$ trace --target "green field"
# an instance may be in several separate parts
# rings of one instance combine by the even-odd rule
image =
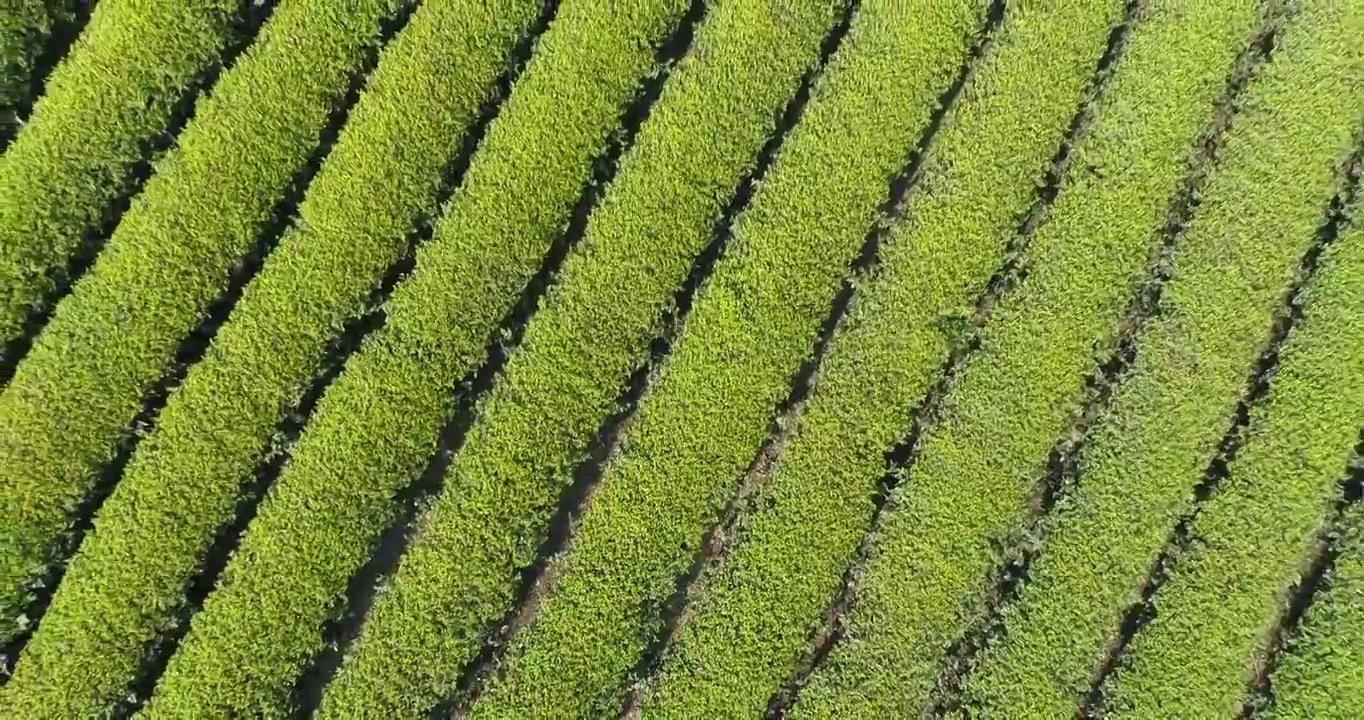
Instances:
[[[955,718],[1364,718],[1364,26],[1363,0],[12,0],[0,15],[0,717]]]

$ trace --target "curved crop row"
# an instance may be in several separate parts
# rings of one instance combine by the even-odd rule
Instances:
[[[561,578],[548,589],[528,627],[512,638],[506,672],[494,680],[469,713],[478,717],[573,717],[619,709],[631,672],[660,626],[663,608],[694,557],[697,542],[767,433],[768,419],[812,345],[848,267],[878,215],[879,207],[962,62],[970,37],[982,22],[983,5],[972,0],[920,2],[869,0],[860,4],[846,37],[814,89],[811,102],[734,230],[732,243],[699,294],[676,343],[599,484],[569,546],[548,572]],[[575,338],[578,343],[595,343],[590,327]]]
[[[88,233],[97,230],[109,206],[124,192],[133,166],[143,159],[150,139],[166,130],[174,112],[196,79],[212,65],[229,41],[241,0],[106,0],[98,4],[83,34],[53,72],[29,120],[0,160],[0,266],[0,347],[7,346],[21,336],[25,318],[50,302],[49,296],[63,281],[66,263]],[[36,21],[38,0],[17,0]]]
[[[1364,707],[1364,504],[1356,499],[1346,511],[1339,526],[1339,552],[1324,589],[1314,599],[1304,618],[1302,632],[1273,678],[1274,704],[1269,710],[1269,716],[1302,720],[1329,717],[1343,709]]]
[[[793,438],[753,503],[757,507],[718,573],[703,583],[688,620],[643,704],[645,715],[688,717],[698,712],[721,715],[732,709],[758,717],[789,674],[830,597],[834,595],[873,514],[872,492],[885,467],[885,454],[909,428],[915,403],[934,381],[955,339],[941,328],[941,318],[969,316],[1036,196],[1036,181],[1043,176],[1090,81],[1113,25],[1123,21],[1122,1],[1089,4],[1055,0],[1007,10],[989,54],[980,61],[925,162],[923,176],[908,196],[905,218],[882,247],[879,271],[863,285],[852,308],[831,343],[814,391]]]
[[[1048,541],[1019,592],[1019,599],[1004,608],[1005,634],[986,652],[968,686],[972,700],[987,712],[1028,708],[1040,716],[1073,711],[1077,698],[1084,695],[1127,606],[1137,600],[1148,571],[1222,440],[1301,256],[1313,243],[1324,199],[1331,195],[1335,165],[1348,153],[1359,118],[1357,99],[1364,91],[1364,41],[1357,13],[1351,33],[1334,6],[1308,2],[1277,43],[1273,61],[1250,83],[1244,108],[1230,129],[1216,167],[1201,194],[1200,208],[1173,257],[1173,275],[1135,344],[1136,359],[1106,413],[1092,431],[1078,462],[1079,484],[1047,519]],[[1197,694],[1188,675],[1195,660],[1214,655],[1200,627],[1183,626],[1190,653],[1173,663],[1180,695],[1190,701]],[[1219,706],[1189,715],[1220,715],[1227,707]],[[1241,686],[1223,687],[1239,703]]]
[[[0,112],[11,111],[28,99],[29,89],[38,59],[56,26],[71,19],[74,14],[74,0],[9,0],[0,11]]]
[[[629,15],[616,12],[613,3],[572,0],[564,2],[474,157],[461,186],[446,207],[430,241],[419,250],[416,273],[394,291],[385,327],[370,337],[325,394],[214,591],[171,661],[147,708],[148,717],[282,713],[299,672],[323,646],[322,628],[346,597],[347,582],[396,513],[395,493],[413,481],[435,448],[440,427],[453,411],[452,386],[484,358],[486,340],[513,305],[565,223],[624,106],[653,64],[654,51],[684,14],[684,0],[654,0],[633,4]]]
[[[1118,671],[1108,679],[1108,717],[1150,717],[1155,714],[1203,717],[1234,715],[1241,709],[1249,685],[1264,664],[1271,634],[1338,495],[1338,481],[1364,424],[1364,227],[1357,225],[1323,252],[1320,266],[1303,291],[1300,306],[1303,315],[1285,343],[1267,397],[1252,410],[1245,444],[1228,468],[1228,474],[1189,525],[1189,547],[1177,555],[1168,579],[1154,595],[1155,617],[1133,637]],[[1314,60],[1328,65],[1330,57],[1355,58],[1355,83],[1361,78],[1358,46],[1364,46],[1364,27],[1356,10],[1351,33],[1338,20],[1315,23],[1316,16],[1334,14],[1325,6],[1308,3],[1302,10],[1314,36],[1297,46],[1290,33],[1276,59],[1308,56],[1295,70],[1307,75]],[[1337,115],[1346,132],[1315,128],[1324,134],[1349,137],[1347,119],[1360,108],[1343,100]],[[1319,76],[1323,92],[1341,92],[1348,77]],[[1305,152],[1312,120],[1304,119],[1301,140],[1286,146]],[[1287,190],[1304,176],[1289,174],[1279,186]],[[1276,188],[1260,184],[1262,203]],[[1281,99],[1286,106],[1297,96],[1286,92]]]
[[[96,264],[64,300],[0,397],[0,491],[7,499],[0,520],[0,596],[7,637],[30,582],[44,569],[48,554],[100,468],[110,461],[149,388],[162,377],[176,350],[228,283],[233,267],[256,243],[258,234],[315,148],[327,121],[379,33],[381,21],[395,12],[400,0],[363,0],[340,12],[324,0],[285,0],[272,16],[257,41],[199,105],[196,116],[115,231]]]
[[[1256,7],[1240,0],[1192,3],[1177,0],[1150,1],[1098,106],[1088,139],[1079,147],[1061,195],[1027,248],[1027,279],[999,302],[981,336],[979,349],[957,376],[938,423],[923,431],[917,461],[886,507],[865,568],[859,571],[856,599],[846,619],[847,634],[815,672],[792,710],[795,715],[853,717],[919,713],[928,701],[946,649],[971,624],[996,556],[993,547],[1021,522],[1045,468],[1048,451],[1065,430],[1085,393],[1085,377],[1096,366],[1095,352],[1118,326],[1154,248],[1160,245],[1168,207],[1195,144],[1247,38],[1261,20]]]
[[[461,668],[479,653],[486,632],[506,614],[517,590],[520,569],[531,564],[575,464],[607,414],[628,374],[646,358],[650,341],[661,333],[668,303],[713,234],[712,230],[807,68],[819,57],[820,41],[836,15],[834,2],[802,3],[798,12],[751,0],[719,0],[698,30],[694,50],[677,66],[589,222],[579,247],[566,259],[557,284],[534,319],[449,470],[443,495],[420,521],[418,534],[385,596],[379,598],[350,661],[326,696],[323,715],[380,715],[427,710],[452,690]]]
[[[95,528],[83,543],[7,687],[0,713],[18,717],[99,715],[122,696],[148,642],[172,628],[186,588],[221,527],[233,518],[237,499],[269,445],[272,432],[320,368],[329,342],[362,309],[369,291],[407,250],[409,232],[417,218],[432,215],[444,167],[456,158],[469,128],[516,43],[541,11],[537,0],[503,4],[493,11],[477,0],[428,0],[384,51],[377,67],[299,209],[299,218],[248,285],[202,361],[191,368],[160,414],[154,431],[141,441],[118,486],[102,507]]]

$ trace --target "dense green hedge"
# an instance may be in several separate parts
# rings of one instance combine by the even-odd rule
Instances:
[[[1173,275],[1136,342],[1134,365],[1088,440],[1078,463],[1078,485],[1047,521],[1049,542],[1031,569],[1017,601],[1005,609],[1003,638],[985,653],[968,694],[983,711],[1027,711],[1041,718],[1067,710],[1085,693],[1127,606],[1137,601],[1150,568],[1218,449],[1303,253],[1313,244],[1341,160],[1348,154],[1361,116],[1357,99],[1364,91],[1364,27],[1356,13],[1353,39],[1342,15],[1314,3],[1277,38],[1273,61],[1254,78],[1201,196],[1200,207],[1173,257]],[[1186,708],[1188,716],[1221,715],[1240,703],[1243,686],[1235,675],[1210,677],[1204,688],[1195,687],[1193,669],[1217,656],[1241,670],[1250,648],[1208,634],[1212,613],[1180,626],[1188,654],[1171,654],[1164,696],[1204,703]],[[1356,425],[1341,420],[1344,437],[1300,438],[1294,441],[1327,453],[1325,473],[1340,474],[1339,452],[1350,444]],[[1245,587],[1218,602],[1238,618],[1237,631],[1254,632],[1264,623],[1232,609],[1236,597],[1253,597]],[[1295,559],[1303,539],[1281,549]],[[1321,510],[1308,502],[1309,528]],[[1244,549],[1264,550],[1262,543],[1248,542]],[[1158,601],[1158,615],[1165,618],[1165,603]]]
[[[390,265],[404,254],[414,221],[433,213],[443,170],[456,154],[516,43],[541,11],[536,0],[504,4],[494,11],[476,0],[428,0],[388,47],[300,207],[298,219],[248,286],[201,362],[192,367],[159,416],[155,430],[143,440],[65,577],[6,690],[4,703],[15,717],[98,715],[122,696],[148,642],[171,627],[189,582],[212,543],[217,529],[232,520],[240,490],[249,482],[280,421],[321,367],[328,344],[346,320],[362,312],[366,297]]]
[[[1036,190],[1086,93],[1112,28],[1123,21],[1123,2],[1083,3],[1053,0],[1007,10],[989,55],[982,59],[943,125],[919,181],[908,197],[904,218],[881,248],[879,269],[860,289],[820,368],[817,384],[790,442],[756,498],[739,540],[713,577],[702,576],[688,620],[643,704],[646,715],[688,717],[699,711],[719,715],[733,708],[751,716],[761,715],[792,669],[851,561],[873,514],[873,492],[885,469],[885,454],[909,430],[915,405],[935,380],[956,338],[943,330],[942,318],[969,316],[1037,195]]]
[[[1010,532],[1025,519],[1029,502],[1046,473],[1049,450],[1065,432],[1085,394],[1085,377],[1111,353],[1112,337],[1144,275],[1153,248],[1160,246],[1168,208],[1234,66],[1238,53],[1259,23],[1257,8],[1241,0],[1190,3],[1179,0],[1150,1],[1098,106],[1089,137],[1078,149],[1064,189],[1027,248],[1023,284],[1002,298],[980,336],[980,348],[957,375],[937,421],[920,438],[918,459],[886,507],[870,559],[859,573],[856,601],[845,619],[847,634],[812,677],[793,709],[794,715],[855,717],[920,713],[932,694],[946,648],[969,627],[998,557],[997,545],[1015,543]]]
[[[952,83],[985,10],[977,2],[879,0],[860,3],[845,39],[816,85],[809,104],[745,212],[737,219],[730,245],[701,290],[673,348],[625,433],[619,452],[606,469],[568,547],[547,572],[558,579],[541,599],[529,626],[512,638],[505,668],[470,711],[474,717],[573,717],[618,711],[633,668],[660,626],[662,613],[678,582],[694,560],[699,542],[767,433],[769,418],[808,353],[844,277],[886,199],[889,186],[930,121],[938,98]],[[578,343],[596,342],[590,324],[576,334]]]
[[[385,326],[366,341],[326,393],[212,594],[164,674],[147,710],[149,717],[284,713],[298,673],[323,646],[323,627],[345,601],[349,578],[369,555],[375,541],[398,514],[394,494],[414,480],[436,448],[440,427],[454,410],[452,387],[484,359],[486,341],[512,307],[565,224],[624,108],[654,64],[655,50],[672,32],[688,6],[684,0],[634,2],[625,14],[614,3],[568,0],[561,7],[471,162],[461,187],[447,205],[430,241],[419,250],[416,273],[395,290]]]

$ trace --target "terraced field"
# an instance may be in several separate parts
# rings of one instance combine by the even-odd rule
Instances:
[[[0,13],[0,717],[1190,717],[1364,718],[1364,88],[1364,0],[13,0]]]

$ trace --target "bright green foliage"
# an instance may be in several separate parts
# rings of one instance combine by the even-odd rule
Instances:
[[[70,510],[78,503],[139,410],[144,393],[164,374],[180,341],[190,333],[228,281],[232,267],[256,242],[257,234],[313,150],[333,108],[345,95],[348,80],[379,33],[381,21],[396,9],[399,0],[363,0],[342,10],[325,0],[286,0],[273,14],[257,42],[199,105],[195,118],[117,228],[98,261],[61,304],[0,398],[0,494],[7,498],[0,520],[0,611],[4,618],[0,638],[18,629],[12,617],[24,600],[23,587],[43,571],[48,551],[61,536]]]
[[[858,580],[858,596],[846,619],[848,633],[813,676],[792,710],[798,716],[870,717],[919,713],[930,694],[946,648],[968,628],[982,599],[985,580],[998,561],[996,544],[1009,543],[1046,468],[1047,451],[1064,432],[1085,393],[1085,378],[1104,357],[1161,233],[1169,204],[1242,48],[1261,18],[1253,5],[1239,0],[1197,2],[1150,1],[1098,106],[1089,139],[1080,147],[1060,198],[1028,247],[1024,284],[1002,299],[981,336],[980,349],[958,375],[937,423],[921,437],[919,459],[886,508],[873,552]]]
[[[103,505],[96,526],[71,564],[6,693],[0,715],[70,717],[100,713],[120,697],[137,668],[144,646],[172,623],[188,583],[221,525],[232,519],[239,490],[250,478],[281,418],[320,367],[327,345],[346,319],[360,312],[368,292],[403,251],[415,219],[432,213],[443,168],[453,158],[514,45],[540,11],[540,2],[503,3],[495,12],[478,0],[428,0],[382,55],[377,68],[299,210],[300,217],[247,288],[202,361],[195,365],[161,412],[154,433],[143,439],[114,493]]]
[[[71,20],[76,0],[6,0],[0,11],[0,110],[17,106],[27,100],[36,62],[56,25]]]
[[[913,408],[935,377],[955,338],[942,331],[940,318],[968,316],[1036,195],[1035,189],[1085,93],[1112,26],[1122,21],[1122,1],[1090,4],[1053,0],[1008,9],[990,54],[982,60],[947,119],[908,202],[905,219],[882,247],[879,272],[863,285],[822,366],[816,389],[797,431],[754,505],[758,507],[716,577],[704,580],[688,621],[644,706],[645,716],[760,715],[789,673],[839,583],[871,518],[874,486],[884,469],[884,455],[910,425]]]
[[[1147,574],[1220,444],[1303,253],[1311,245],[1333,187],[1336,166],[1349,151],[1361,111],[1356,99],[1364,93],[1364,26],[1357,10],[1349,28],[1339,5],[1307,4],[1277,40],[1273,61],[1254,78],[1202,194],[1200,207],[1173,257],[1173,275],[1137,341],[1135,362],[1087,441],[1079,462],[1079,484],[1047,519],[1049,542],[1032,566],[1018,601],[1004,607],[1005,634],[985,652],[968,686],[970,700],[987,712],[1024,711],[1041,718],[1071,711],[1086,691],[1127,606],[1138,600]],[[1180,679],[1168,688],[1191,701],[1196,695],[1188,677],[1189,665],[1228,645],[1201,632],[1208,616],[1201,615],[1180,626],[1189,650],[1169,667]],[[1342,439],[1303,444],[1326,451],[1327,474],[1339,474]],[[1221,675],[1207,688],[1239,702],[1242,683]],[[1220,716],[1228,705],[1212,703],[1191,716]],[[1249,647],[1229,647],[1238,673]],[[1259,626],[1233,611],[1244,631],[1254,634]],[[1293,560],[1305,539],[1282,546]],[[1311,524],[1320,516],[1319,503],[1306,503]],[[1352,438],[1356,425],[1342,420],[1338,430]],[[1262,544],[1251,542],[1244,549],[1260,551]]]
[[[238,0],[105,0],[98,4],[79,40],[52,73],[42,97],[22,131],[0,159],[0,263],[0,344],[19,338],[25,316],[44,307],[63,278],[68,257],[79,248],[85,235],[98,229],[108,207],[120,194],[151,138],[165,131],[172,113],[195,78],[214,62],[231,36],[232,21],[241,4]],[[17,31],[19,38],[52,21],[43,19],[40,0],[17,0],[24,18],[12,21],[30,29]],[[11,50],[12,29],[3,32],[6,64],[28,66],[22,41]],[[16,81],[26,87],[27,75]]]
[[[1190,525],[1190,544],[1179,553],[1169,579],[1154,595],[1155,618],[1135,635],[1116,674],[1109,679],[1106,706],[1108,717],[1210,717],[1235,715],[1242,705],[1248,683],[1266,660],[1268,641],[1338,494],[1338,485],[1364,422],[1364,230],[1356,229],[1327,249],[1302,298],[1303,320],[1290,332],[1265,401],[1254,408],[1245,444],[1229,468],[1228,475]],[[1364,44],[1364,27],[1357,13],[1354,33],[1344,32],[1340,22],[1313,22],[1316,11],[1304,6],[1305,19],[1316,37],[1296,43],[1290,35],[1274,61],[1312,58],[1295,69],[1306,74],[1313,60],[1325,64],[1329,55],[1361,57],[1347,46]],[[1274,187],[1259,184],[1257,195],[1264,202]],[[1306,150],[1302,141],[1291,144]]]
[[[1338,529],[1339,553],[1322,589],[1312,601],[1301,626],[1301,636],[1295,640],[1272,679],[1274,703],[1267,714],[1276,717],[1310,720],[1322,718],[1348,719],[1348,713],[1364,706],[1364,504],[1356,500],[1345,512]]]
[[[712,230],[744,172],[751,170],[759,149],[805,72],[818,57],[820,42],[835,17],[836,2],[803,3],[798,12],[778,10],[764,0],[720,0],[698,30],[694,49],[672,74],[590,223],[578,248],[565,262],[560,281],[536,317],[448,473],[445,493],[427,515],[387,594],[378,599],[352,658],[325,697],[324,716],[416,714],[433,706],[452,689],[461,667],[477,655],[487,629],[503,618],[514,597],[521,567],[531,564],[559,495],[572,479],[572,471],[632,369],[643,362],[651,339],[661,333],[664,311],[697,255],[712,237]]]
[[[1069,718],[1102,678],[1096,713],[1115,717],[1352,717],[1364,703],[1364,505],[1352,498],[1364,417],[1364,236],[1355,195],[1364,121],[1364,0],[99,0],[8,0],[0,5],[0,122],[17,128],[0,143],[0,355],[0,424],[0,634],[14,673],[0,678],[0,718],[99,717],[138,707],[146,717],[418,717],[454,703],[458,717],[757,717],[795,676],[794,717],[915,717],[949,700],[951,716]],[[376,308],[378,288],[426,236],[412,273]],[[813,668],[805,661],[845,589],[854,593]],[[1229,427],[1239,442],[1230,466],[1216,460]],[[82,34],[69,37],[76,8],[94,9]],[[1050,166],[1071,131],[1062,178]],[[48,52],[76,40],[50,74]],[[1097,65],[1115,30],[1120,53]]]
[[[810,348],[848,266],[877,217],[888,187],[928,122],[938,96],[950,85],[985,9],[971,0],[952,2],[863,1],[845,39],[813,91],[811,102],[745,213],[738,219],[730,246],[699,295],[676,344],[598,487],[569,548],[547,572],[561,577],[541,600],[530,626],[512,639],[506,673],[494,680],[470,713],[478,717],[572,717],[617,711],[632,667],[660,627],[662,610],[695,555],[698,542],[766,434],[769,417]],[[578,332],[578,341],[591,343],[591,335]]]
[[[652,66],[654,53],[687,9],[683,0],[632,3],[629,15],[618,12],[613,3],[570,0],[563,5],[477,152],[461,186],[446,208],[430,242],[420,249],[416,273],[395,291],[385,327],[367,340],[324,396],[215,591],[198,614],[147,708],[150,717],[281,714],[298,672],[323,645],[322,627],[345,597],[348,579],[367,557],[373,542],[396,515],[395,493],[414,479],[434,451],[440,426],[453,410],[452,386],[483,359],[486,340],[512,306],[569,215],[624,106]]]

